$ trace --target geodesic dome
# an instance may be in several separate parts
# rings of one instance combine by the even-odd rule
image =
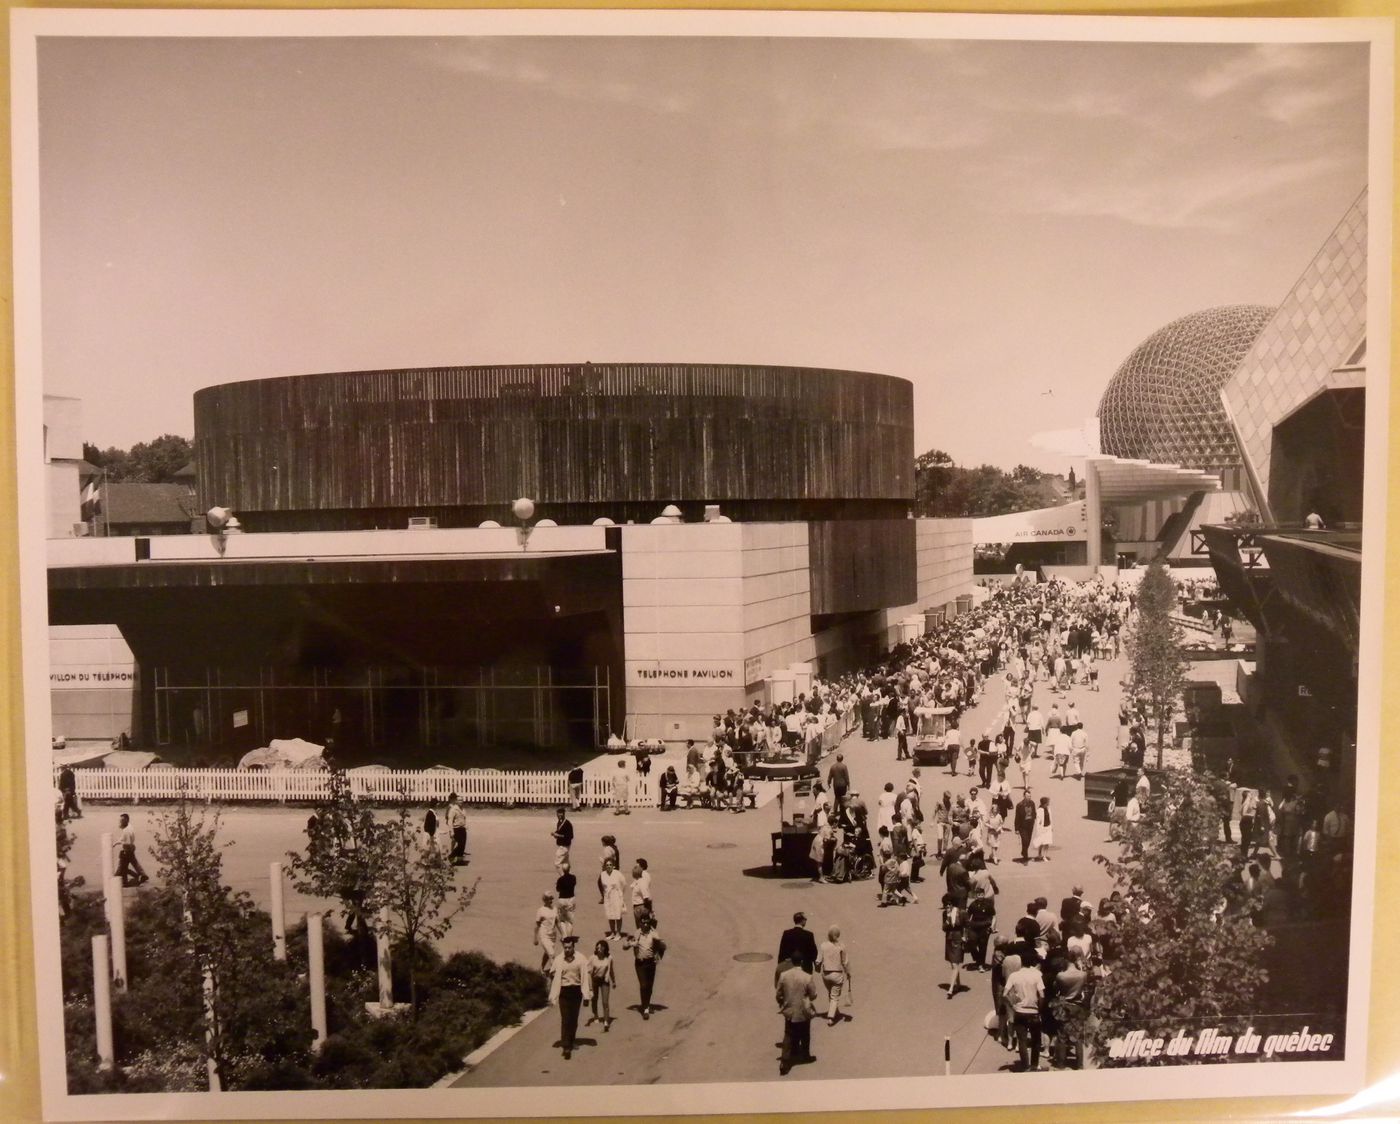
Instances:
[[[1099,405],[1101,451],[1106,454],[1202,469],[1217,469],[1240,466],[1242,456],[1220,399],[1220,391],[1276,310],[1264,306],[1240,305],[1215,308],[1187,315],[1158,330],[1135,349],[1111,378]]]

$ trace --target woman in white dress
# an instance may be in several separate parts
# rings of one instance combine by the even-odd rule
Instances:
[[[607,939],[612,940],[621,938],[626,884],[624,877],[610,858],[605,860],[600,882],[603,893],[603,902],[608,928]]]
[[[1041,796],[1036,813],[1036,819],[1031,841],[1031,846],[1036,849],[1036,861],[1050,861],[1045,850],[1053,844],[1053,834],[1049,796]]]

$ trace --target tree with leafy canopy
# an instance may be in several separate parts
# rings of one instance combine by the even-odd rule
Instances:
[[[1034,509],[1045,505],[1044,474],[1029,466],[1019,465],[1010,473],[989,464],[968,468],[955,464],[946,452],[932,448],[915,459],[915,513],[927,517],[981,517]]]
[[[411,816],[407,799],[402,799],[391,819],[379,826],[376,869],[365,907],[371,912],[370,923],[393,944],[402,945],[407,956],[407,970],[411,1002],[415,1016],[418,1010],[417,971],[420,947],[442,939],[449,931],[453,918],[472,902],[479,880],[468,886],[455,886],[455,868],[438,845],[424,840]]]
[[[83,450],[84,459],[96,467],[101,468],[109,481],[120,482],[166,483],[173,481],[176,473],[193,459],[193,443],[183,436],[164,434],[148,442],[139,442],[126,451],[113,446],[102,450],[90,443],[84,443]]]
[[[1130,672],[1130,689],[1135,696],[1144,700],[1156,729],[1157,767],[1162,769],[1166,734],[1185,684],[1189,664],[1181,650],[1181,629],[1170,616],[1176,604],[1176,589],[1166,565],[1159,558],[1151,563],[1138,588],[1136,621],[1126,638]]]
[[[234,893],[222,880],[222,846],[218,841],[218,815],[208,820],[202,810],[183,799],[158,819],[151,838],[159,885],[153,906],[169,918],[167,939],[145,952],[144,959],[160,962],[159,979],[187,1006],[195,996],[203,995],[205,1033],[200,1046],[224,1089],[234,1088],[259,1068],[297,1058],[308,1059],[312,1036],[299,989],[287,964],[274,960],[269,918],[257,910],[247,892]]]
[[[1113,933],[1118,955],[1095,989],[1090,1037],[1099,1065],[1111,1067],[1121,1063],[1111,1056],[1111,1041],[1137,1029],[1168,1038],[1179,1028],[1190,1036],[1210,1026],[1233,1037],[1248,1027],[1267,974],[1263,957],[1272,939],[1253,920],[1236,870],[1235,852],[1217,845],[1219,818],[1214,777],[1172,768],[1154,785],[1139,821],[1121,826],[1118,858],[1095,857],[1112,875],[1128,903]],[[1205,1061],[1189,1055],[1172,1061]]]
[[[307,845],[304,852],[288,852],[290,878],[297,891],[316,897],[338,899],[342,905],[344,929],[353,941],[359,962],[367,968],[375,965],[375,951],[372,936],[374,906],[370,904],[389,845],[385,827],[377,822],[369,804],[355,799],[346,772],[337,769],[330,774],[328,796],[316,806],[307,826]]]

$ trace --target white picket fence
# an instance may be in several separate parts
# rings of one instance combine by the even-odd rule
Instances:
[[[314,803],[326,797],[330,786],[329,774],[319,771],[164,768],[132,770],[93,768],[74,770],[78,797],[84,801],[142,802],[185,799],[211,802]],[[465,805],[568,804],[567,773],[483,770],[459,771],[435,769],[431,770],[391,770],[348,775],[353,796],[373,802],[395,803],[405,799],[415,803],[444,802],[454,791]],[[588,805],[609,805],[613,799],[612,776],[586,776],[582,801]],[[630,807],[655,807],[658,799],[651,780],[628,772]]]
[[[142,802],[185,799],[227,803],[316,803],[329,793],[330,775],[318,770],[262,770],[153,767],[144,769],[81,768],[74,770],[78,798],[85,801]],[[395,803],[405,799],[414,803],[444,802],[454,791],[465,805],[557,805],[570,803],[566,771],[432,770],[353,772],[347,775],[354,797],[372,802]],[[816,760],[830,752],[860,721],[854,706],[820,733],[808,746],[809,759]],[[613,801],[612,770],[584,777],[583,804],[604,807]],[[644,778],[628,769],[630,807],[656,807],[659,787],[656,776]],[[665,760],[653,757],[653,770],[664,769]],[[54,769],[55,787],[60,770]]]

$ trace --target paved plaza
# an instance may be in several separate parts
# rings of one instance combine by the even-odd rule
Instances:
[[[780,819],[776,800],[740,814],[707,810],[639,810],[621,818],[604,809],[575,812],[574,868],[580,877],[577,929],[588,953],[607,927],[592,883],[603,833],[616,833],[625,872],[639,855],[651,864],[654,904],[669,951],[658,969],[655,1016],[644,1022],[636,1009],[637,985],[629,952],[614,944],[619,973],[610,1032],[581,1020],[579,1050],[566,1062],[557,1047],[558,1019],[551,1011],[533,1021],[458,1081],[463,1085],[529,1085],[778,1080],[776,1043],[782,1034],[773,994],[774,953],[795,909],[804,910],[819,941],[830,925],[839,925],[851,957],[854,1004],[836,1028],[813,1022],[814,1064],[795,1068],[783,1081],[943,1074],[943,1038],[951,1038],[953,1073],[987,1073],[1008,1069],[1015,1058],[987,1036],[982,1025],[991,1007],[989,974],[963,973],[970,989],[948,999],[939,905],[944,886],[934,861],[917,887],[920,903],[902,908],[878,908],[875,880],[833,886],[777,876],[769,866],[770,838]],[[457,878],[480,883],[475,900],[440,946],[444,953],[474,948],[495,959],[538,963],[530,935],[542,892],[553,889],[553,808],[469,810],[471,862]],[[1003,834],[1001,862],[990,868],[999,886],[998,928],[1008,932],[1028,900],[1044,895],[1055,908],[1077,882],[1094,902],[1112,887],[1093,855],[1108,851],[1106,823],[1087,820],[1081,782],[1049,779],[1050,763],[1042,756],[1031,778],[1033,795],[1051,797],[1055,837],[1048,862],[1021,865],[1015,832]],[[219,809],[226,881],[268,906],[268,864],[303,844],[307,808]],[[1115,743],[1121,660],[1102,664],[1101,693],[1078,688],[1059,698],[1040,686],[1041,705],[1071,697],[1078,704],[1090,738],[1089,769],[1109,768],[1119,763]],[[96,881],[100,832],[115,831],[118,813],[131,811],[146,867],[154,872],[147,848],[158,809],[95,804],[75,823],[71,874]],[[856,787],[872,810],[886,780],[902,786],[911,774],[910,762],[895,760],[894,740],[866,741],[856,731],[841,745]],[[961,722],[965,737],[980,735],[1004,701],[1004,680],[998,675]],[[945,789],[964,794],[973,780],[925,767],[921,779],[926,814]],[[315,908],[335,914],[335,904],[306,898],[287,888],[288,922]],[[660,762],[678,759],[674,748]]]

